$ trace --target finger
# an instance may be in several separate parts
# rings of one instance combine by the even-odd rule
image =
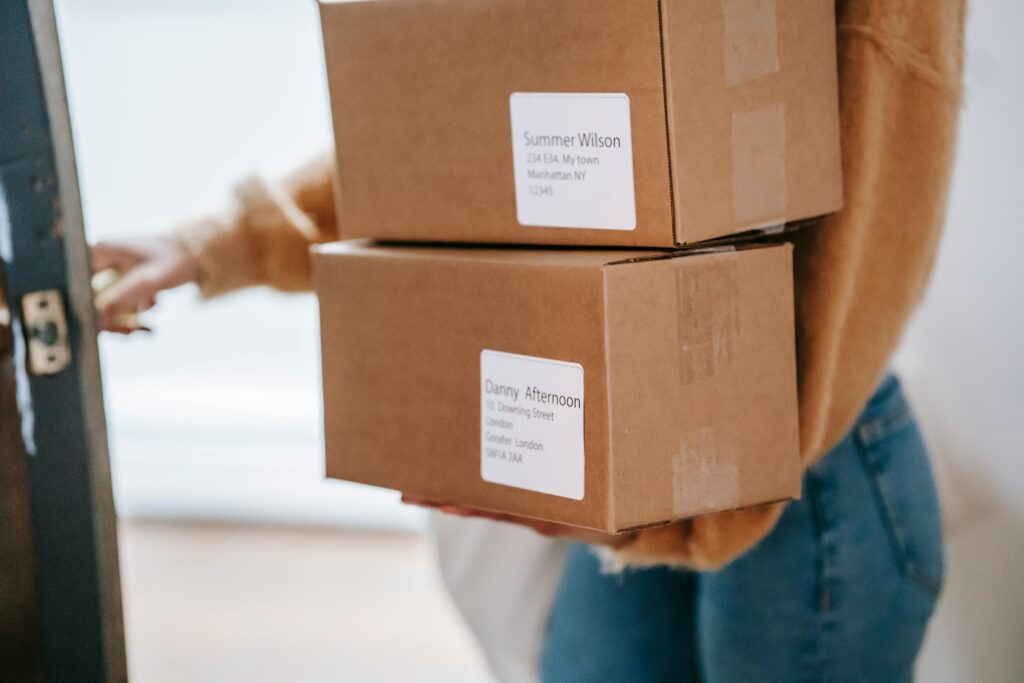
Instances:
[[[426,500],[402,493],[400,498],[401,502],[409,504],[420,504],[426,502]]]
[[[93,272],[97,273],[112,268],[119,270],[126,270],[139,261],[138,255],[110,243],[104,242],[98,242],[91,248],[92,266]]]
[[[97,307],[105,313],[134,313],[148,308],[147,304],[154,301],[160,287],[160,281],[152,268],[142,266],[128,271],[123,278],[112,285],[97,298]]]
[[[438,508],[444,513],[462,517],[489,517],[489,514],[483,512],[452,505],[442,505]]]
[[[403,503],[419,507],[436,510],[443,511],[445,504],[440,502],[412,497],[408,497],[403,495],[402,500]]]
[[[450,505],[446,505],[441,508],[443,512],[465,517],[476,517],[504,523],[509,523],[529,526],[532,521],[514,515]]]
[[[128,334],[132,332],[132,328],[126,325],[122,321],[122,316],[118,315],[104,314],[101,310],[99,317],[100,327],[105,331],[121,334]]]
[[[455,504],[444,504],[439,507],[444,512],[460,516],[486,518],[501,521],[506,521],[511,516],[500,513],[473,508],[463,506]]]
[[[101,319],[101,328],[103,331],[110,332],[122,335],[129,335],[137,333],[152,333],[152,328],[142,325],[134,326],[121,322],[120,318],[112,320],[105,320]]]
[[[105,331],[121,334],[130,334],[138,332],[149,333],[152,329],[139,323],[138,316],[133,313],[128,313],[108,312],[98,311],[98,318],[101,329]]]

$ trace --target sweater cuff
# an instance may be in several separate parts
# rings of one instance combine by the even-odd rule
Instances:
[[[301,291],[309,289],[309,245],[317,239],[317,228],[282,188],[254,177],[241,182],[235,190],[236,205],[231,214],[222,218],[211,218],[188,224],[178,231],[178,239],[197,264],[199,289],[206,299],[241,288],[268,284],[284,291]]]
[[[197,281],[202,297],[209,298],[241,288],[260,284],[262,279],[259,270],[259,258],[255,241],[247,233],[244,222],[211,218],[198,221],[185,225],[176,232],[179,242],[195,261],[198,275]]]
[[[741,510],[724,512],[650,528],[639,530],[631,541],[617,548],[604,548],[598,551],[605,567],[608,571],[620,571],[625,568],[665,565],[702,571],[720,568],[751,548],[771,531],[781,516],[786,503],[774,503]]]

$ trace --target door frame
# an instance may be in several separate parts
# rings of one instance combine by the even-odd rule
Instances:
[[[0,414],[0,433],[15,434],[16,447],[0,454],[11,471],[24,473],[22,489],[11,498],[28,500],[30,538],[20,540],[20,579],[32,592],[24,620],[26,647],[37,655],[21,680],[118,682],[127,680],[116,527],[89,261],[56,21],[51,0],[15,0],[0,4],[0,218],[0,255],[10,321],[7,337],[12,347],[0,366],[0,405],[17,404],[17,412]],[[31,322],[25,322],[24,296],[41,291],[56,291],[63,306],[71,362],[53,374],[32,374]],[[0,519],[16,539],[19,520]],[[25,578],[27,564],[32,566],[29,584]],[[20,486],[16,476],[9,484]]]

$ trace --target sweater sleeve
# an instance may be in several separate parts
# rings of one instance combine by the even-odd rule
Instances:
[[[909,317],[923,293],[934,261],[944,219],[960,103],[964,18],[964,0],[935,3],[920,1],[850,0],[837,3],[839,72],[845,204],[842,211],[794,235],[794,254],[801,454],[804,466],[814,463],[844,437],[877,385]],[[710,570],[731,561],[769,533],[781,515],[783,503],[717,514],[638,532],[612,559],[631,565],[670,564]]]
[[[271,183],[255,177],[244,180],[236,187],[233,206],[229,212],[185,225],[178,232],[179,241],[197,259],[200,291],[207,298],[248,286],[267,285],[283,291],[305,291],[311,288],[311,261],[309,250],[311,245],[337,239],[338,233],[333,195],[333,158],[324,153],[279,183]]]

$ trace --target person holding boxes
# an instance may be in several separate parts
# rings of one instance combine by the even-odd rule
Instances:
[[[706,291],[739,292],[712,267],[687,284],[686,265],[713,258],[690,244],[789,223],[785,234],[760,240],[792,243],[799,426],[799,500],[765,494],[759,504],[738,510],[735,496],[669,520],[662,508],[643,507],[643,476],[612,456],[636,447],[645,432],[614,429],[622,410],[611,410],[609,446],[585,431],[586,453],[606,447],[617,490],[637,504],[620,519],[573,516],[591,488],[581,494],[516,493],[526,480],[453,482],[462,499],[441,499],[430,481],[411,478],[406,500],[461,514],[514,522],[572,541],[547,624],[539,672],[548,681],[908,680],[943,581],[942,536],[938,505],[924,444],[896,379],[885,376],[888,360],[927,282],[941,234],[960,103],[964,2],[896,4],[851,0],[836,3],[755,1],[594,3],[586,12],[567,0],[546,1],[533,17],[530,3],[421,2],[322,4],[337,151],[277,184],[252,179],[240,185],[233,210],[156,240],[95,245],[94,268],[117,268],[125,277],[105,292],[98,307],[106,329],[125,331],[120,316],[151,306],[160,290],[196,281],[206,297],[264,283],[291,292],[313,285],[313,246],[351,236],[396,240],[649,248],[595,262],[605,286],[591,290],[603,315],[617,315],[614,300],[630,285],[623,264],[639,257],[646,274],[673,268],[677,300],[687,305]],[[316,255],[319,282],[342,286],[338,310],[365,311],[358,282],[372,295],[404,271],[375,266],[395,258],[420,274],[415,283],[470,282],[483,265],[528,260],[535,275],[576,256],[550,250],[538,256],[491,247],[491,251],[367,245],[324,249]],[[723,432],[707,431],[682,414],[681,446],[660,474],[674,503],[717,492],[718,479],[693,479],[726,459],[740,482],[751,465],[734,451],[753,428],[739,420]],[[602,371],[567,357],[544,371],[585,392],[579,430],[592,429],[603,405],[624,406],[613,395],[644,362],[627,354],[611,356]],[[672,380],[702,382],[727,353],[720,336],[686,337],[688,322],[712,320],[722,309],[685,307],[666,337],[708,354],[673,370]],[[525,349],[480,349],[465,375],[511,385],[528,366],[509,366]],[[535,150],[544,139],[575,143],[575,129],[624,142],[588,151],[586,176],[566,149]],[[359,333],[387,334],[377,322],[348,317]],[[750,330],[727,316],[715,330]],[[473,400],[473,387],[457,385],[452,396]],[[479,413],[459,428],[478,435]],[[726,47],[691,55],[693,43]],[[825,97],[838,72],[838,102]],[[471,447],[453,458],[486,458]],[[343,323],[330,339],[346,343]],[[727,250],[748,244],[731,237]]]

